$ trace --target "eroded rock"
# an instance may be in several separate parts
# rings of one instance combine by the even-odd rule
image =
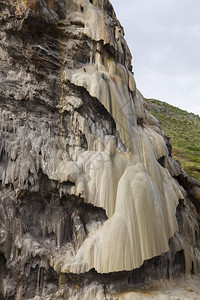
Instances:
[[[2,271],[0,275],[0,287],[5,299],[110,299],[124,290],[149,287],[159,280],[175,279],[185,274],[198,275],[200,268],[199,213],[199,183],[192,180],[171,157],[170,144],[158,122],[145,108],[143,95],[137,90],[131,64],[131,55],[125,40],[123,30],[109,1],[63,1],[20,0],[16,1],[1,1],[0,13],[0,58],[1,62],[0,113],[0,263]]]

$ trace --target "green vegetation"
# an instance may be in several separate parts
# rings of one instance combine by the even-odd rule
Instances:
[[[199,116],[181,109],[160,101],[152,99],[146,99],[146,104],[147,108],[159,121],[166,135],[170,137],[170,141],[172,145],[172,155],[174,159],[179,161],[183,169],[191,176],[200,181],[200,118]]]

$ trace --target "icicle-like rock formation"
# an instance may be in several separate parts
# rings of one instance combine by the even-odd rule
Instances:
[[[198,274],[200,267],[200,251],[198,214],[200,210],[199,183],[190,178],[171,157],[169,143],[157,120],[145,108],[145,100],[137,89],[131,64],[131,55],[125,40],[123,30],[109,1],[103,0],[63,0],[51,1],[33,0],[1,1],[0,12],[0,58],[2,67],[0,71],[1,84],[0,91],[0,206],[0,264],[3,271],[0,277],[0,287],[6,299],[13,296],[17,299],[32,299],[37,296],[46,299],[102,299],[123,289],[141,285],[150,275],[152,280],[175,278],[185,273]]]

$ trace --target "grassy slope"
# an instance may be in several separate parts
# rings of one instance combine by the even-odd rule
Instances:
[[[172,145],[172,155],[174,159],[179,161],[183,169],[191,176],[200,181],[200,117],[198,116],[168,104],[167,103],[152,99],[146,99],[147,108],[159,121],[166,135],[170,137],[170,141]]]

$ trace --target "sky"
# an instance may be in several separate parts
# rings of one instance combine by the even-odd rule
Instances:
[[[137,87],[146,98],[152,98],[164,101],[180,108],[200,115],[200,0],[110,0],[114,8],[118,18],[125,31],[125,36],[133,57],[133,69],[135,76]]]

